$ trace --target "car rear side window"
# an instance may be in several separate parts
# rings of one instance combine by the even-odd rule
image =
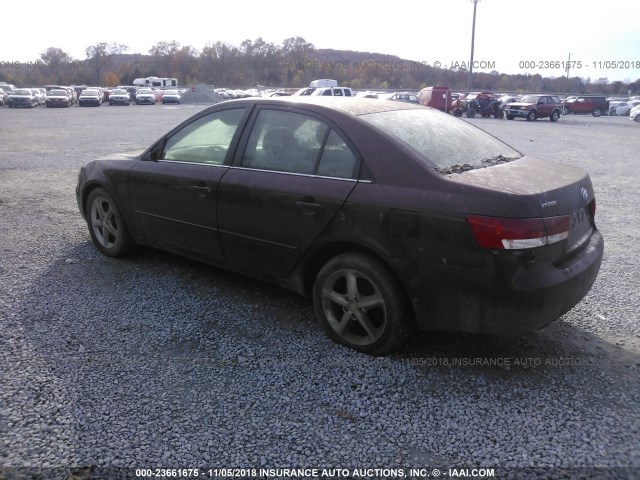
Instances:
[[[245,112],[245,108],[236,108],[213,113],[199,118],[186,126],[167,139],[161,156],[162,160],[218,165],[223,164],[233,137]]]
[[[340,178],[354,178],[357,166],[357,158],[341,137],[327,124],[315,118],[298,113],[264,109],[259,112],[248,140],[241,167]]]

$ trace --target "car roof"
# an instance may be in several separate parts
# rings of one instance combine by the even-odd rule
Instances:
[[[395,101],[365,98],[347,97],[324,97],[302,96],[291,96],[287,97],[258,97],[226,101],[224,104],[255,104],[289,106],[298,106],[302,107],[309,106],[317,107],[317,111],[324,109],[349,113],[355,116],[390,111],[418,109],[430,109],[430,107]]]

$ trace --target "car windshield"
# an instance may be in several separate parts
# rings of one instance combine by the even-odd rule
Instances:
[[[81,92],[81,96],[94,96],[98,95],[98,92],[94,90],[84,90]]]
[[[534,96],[528,95],[530,96],[525,96],[520,99],[519,102],[524,103],[537,103],[540,97],[536,96]]]
[[[138,94],[152,94],[153,92],[151,90],[147,89],[142,89],[137,91]]]
[[[13,95],[31,95],[32,93],[31,91],[23,89],[13,90]]]
[[[67,92],[62,90],[52,90],[49,92],[49,96],[67,96]]]
[[[116,89],[112,91],[112,95],[124,95],[129,93],[122,89]]]
[[[432,166],[442,174],[459,173],[463,171],[480,168],[521,158],[522,154],[486,132],[464,121],[435,110],[425,108],[418,109],[387,111],[361,115],[360,118],[372,124],[409,147],[425,160],[425,164]]]

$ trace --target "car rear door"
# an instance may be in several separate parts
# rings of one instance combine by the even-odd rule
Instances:
[[[236,264],[259,270],[277,276],[284,276],[291,272],[297,262],[318,235],[333,219],[356,184],[359,167],[359,158],[336,128],[319,118],[291,108],[281,109],[274,106],[263,106],[253,113],[250,123],[252,127],[245,132],[233,166],[221,180],[218,204],[218,214],[221,242],[226,259]]]
[[[169,135],[161,142],[156,153],[151,152],[148,159],[139,162],[130,172],[128,182],[129,198],[135,217],[135,221],[147,243],[177,252],[217,259],[221,257],[216,210],[216,201],[219,181],[228,169],[232,157],[233,145],[238,143],[239,129],[246,112],[246,108],[230,108],[201,116]]]

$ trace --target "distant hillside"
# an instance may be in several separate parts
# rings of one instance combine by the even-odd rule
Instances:
[[[101,85],[108,86],[132,83],[134,78],[153,76],[178,78],[180,85],[208,84],[230,88],[254,88],[259,85],[276,88],[300,88],[319,78],[335,78],[340,84],[360,90],[369,89],[418,90],[426,86],[441,85],[457,90],[487,90],[499,92],[523,92],[626,94],[629,89],[636,95],[640,93],[640,79],[629,83],[584,80],[578,77],[566,78],[551,78],[527,74],[506,75],[496,71],[489,73],[475,72],[470,88],[466,69],[443,69],[391,55],[368,52],[316,48],[297,37],[279,47],[260,40],[243,42],[240,47],[217,42],[200,50],[162,42],[153,51],[156,55],[128,54],[106,54],[82,60],[72,60],[59,49],[52,49],[56,55],[34,63],[0,62],[0,80],[17,85],[34,86],[49,84]]]

